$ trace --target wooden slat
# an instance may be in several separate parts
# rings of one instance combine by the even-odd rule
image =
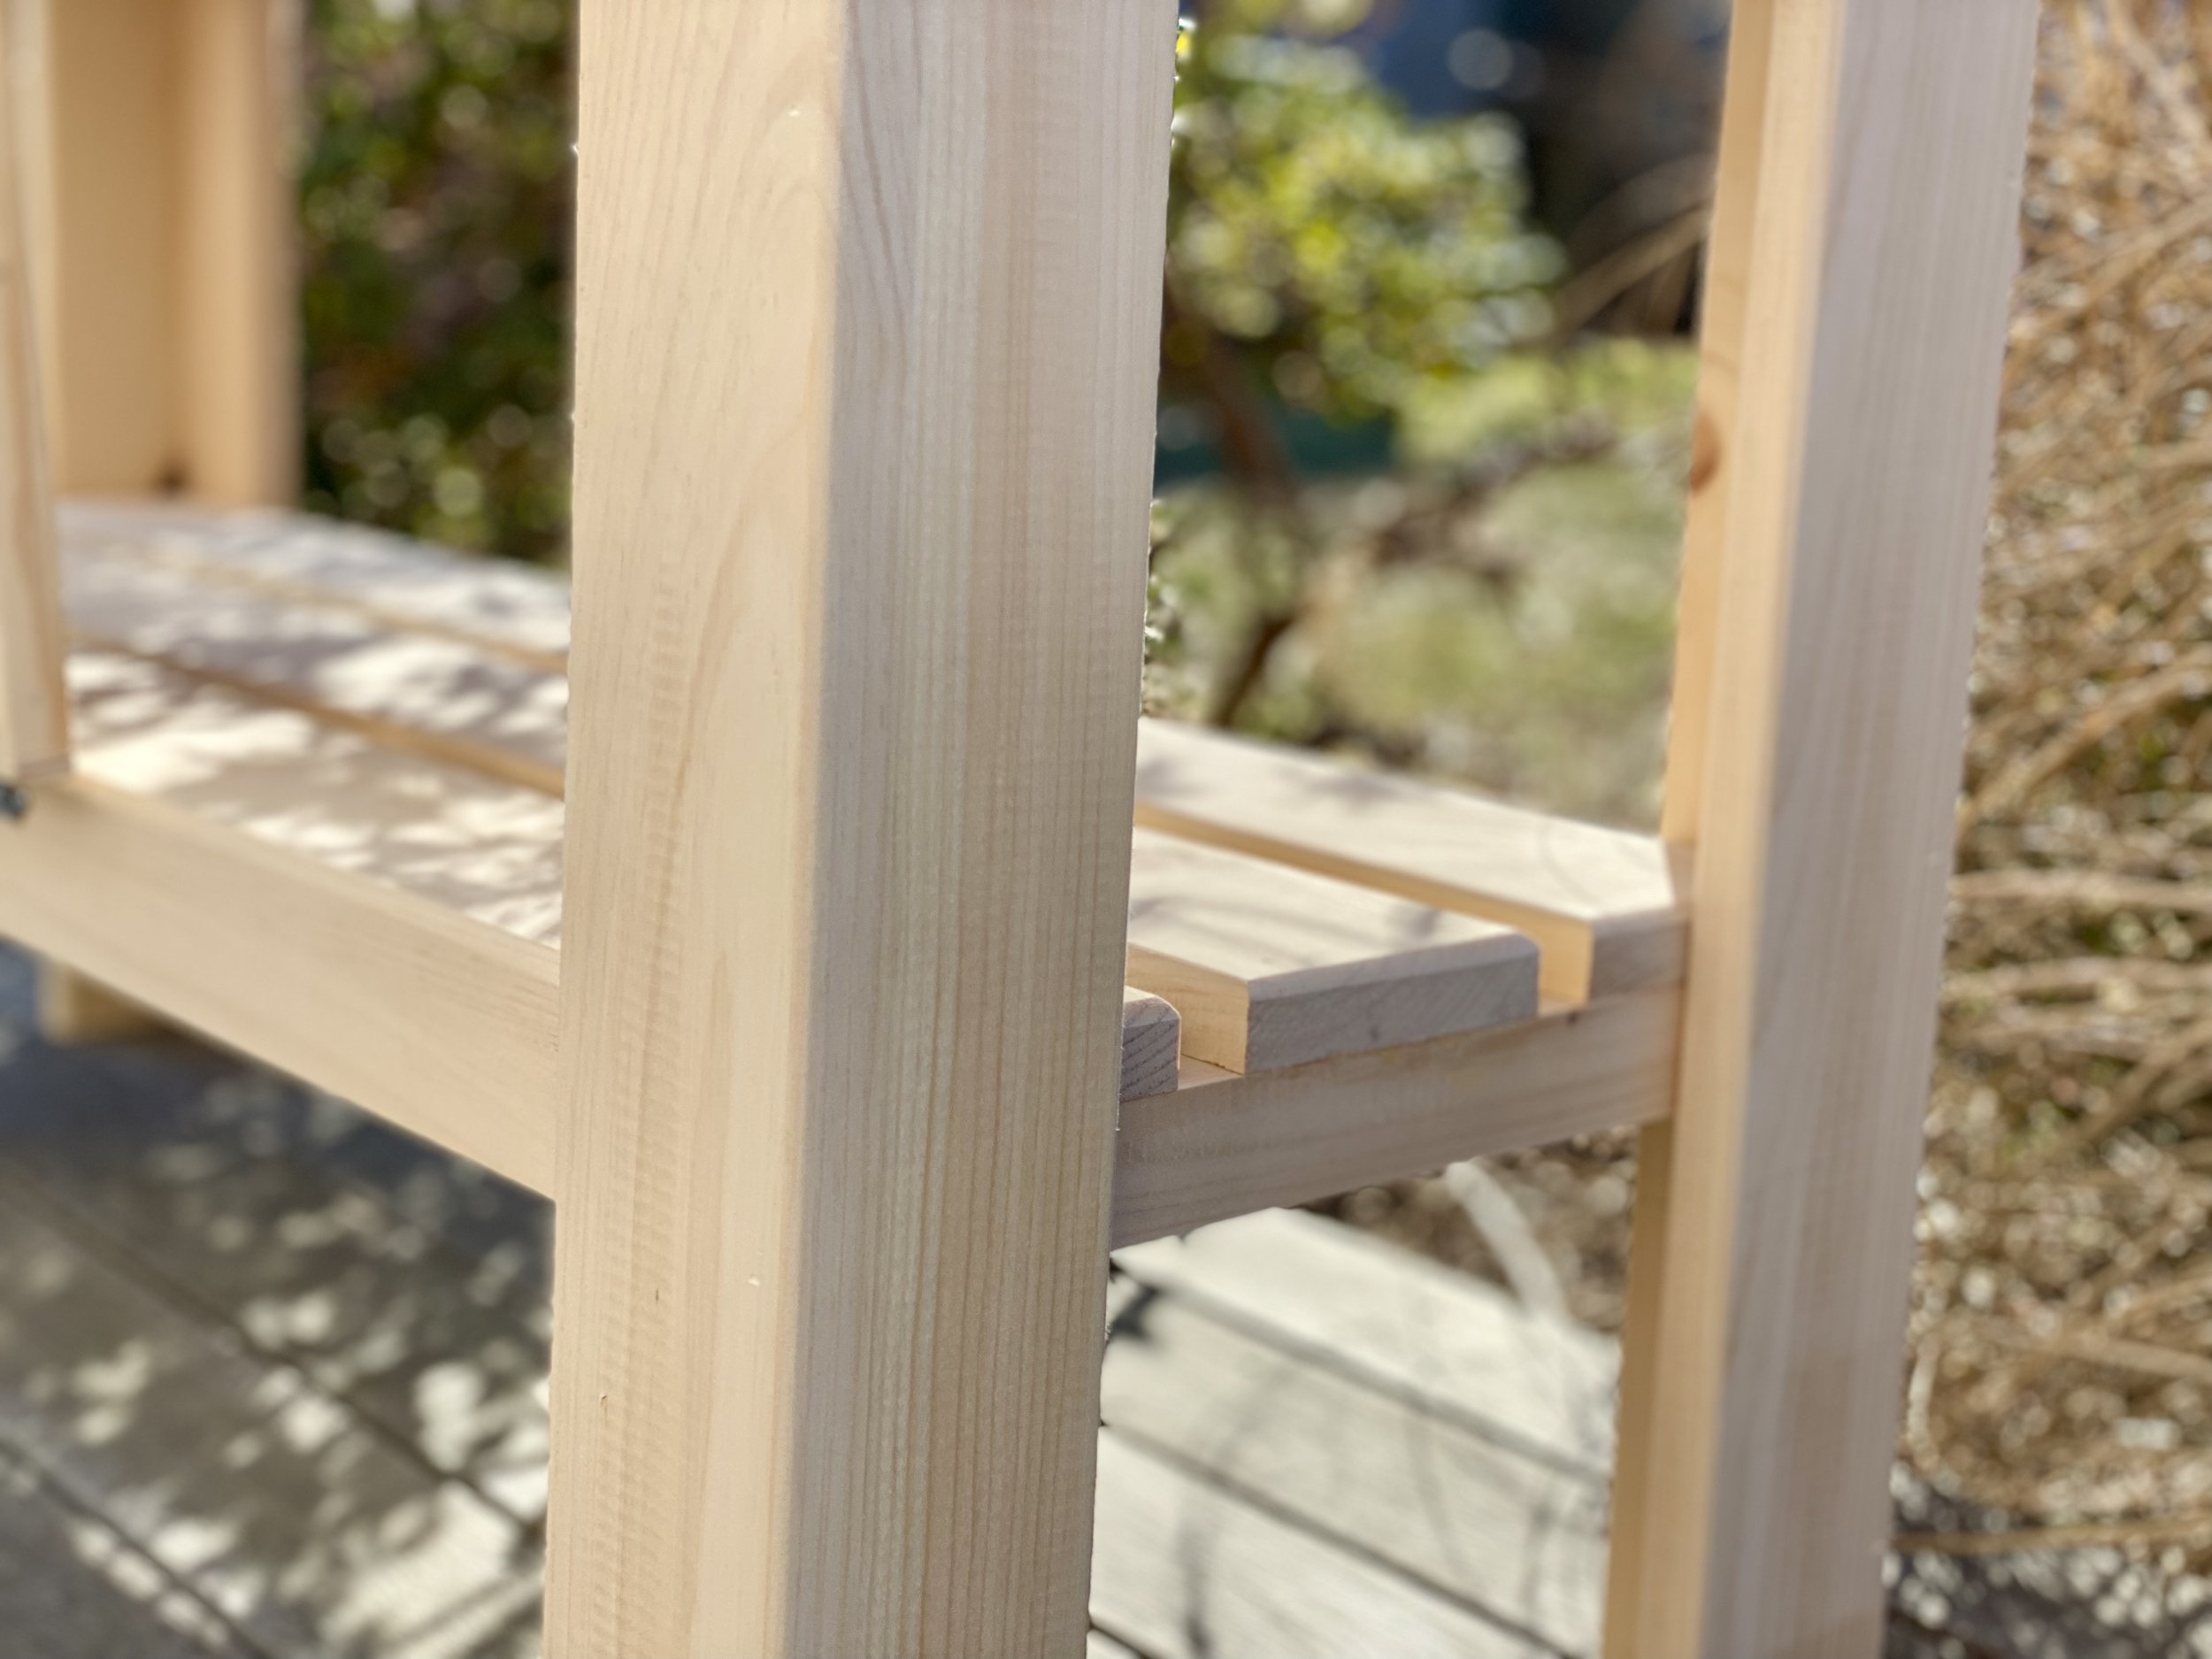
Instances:
[[[38,903],[0,904],[0,930],[99,974],[134,997],[542,1189],[551,1162],[543,1056],[553,1048],[550,954],[504,964],[500,945],[468,998],[399,1042],[385,1032],[432,992],[401,973],[396,1008],[371,1002],[391,964],[348,948],[311,964],[310,987],[289,966],[269,974],[296,995],[260,1008],[253,951],[288,965],[308,947],[281,919],[296,886],[316,895],[309,912],[341,930],[358,879],[392,894],[365,899],[364,928],[403,959],[405,916],[436,916],[421,949],[460,951],[441,975],[467,978],[483,924],[542,948],[559,935],[563,826],[560,804],[527,790],[380,746],[140,661],[82,654],[77,659],[87,775],[100,787],[66,811],[90,814],[134,877],[68,889],[56,873],[81,864],[58,832],[0,837],[0,876]],[[1173,1010],[1156,998],[1125,994],[1124,1090],[1114,1237],[1123,1243],[1277,1202],[1301,1201],[1479,1152],[1646,1119],[1662,1110],[1671,1033],[1663,1013],[1631,1002],[1512,1030],[1417,1045],[1402,1055],[1310,1064],[1272,1078],[1233,1079],[1196,1063],[1177,1093]],[[142,964],[127,921],[149,859],[181,872],[157,907],[179,923]],[[204,984],[195,968],[195,942],[223,940],[237,889],[256,898],[237,914],[242,941],[214,953]],[[479,1095],[446,1112],[438,1077],[465,1076]],[[473,1056],[469,1019],[498,1019],[491,1050]],[[365,1003],[379,1018],[332,1017]]]
[[[1532,1018],[1536,1010],[1536,947],[1509,930],[1286,866],[1139,829],[1133,836],[1128,973],[1133,984],[1166,997],[1183,1012],[1185,1055],[1239,1071],[1265,1070]],[[358,604],[302,602],[304,584],[278,591],[254,579],[250,555],[213,570],[205,559],[161,557],[163,515],[107,511],[73,518],[67,586],[71,621],[82,636],[298,709],[318,711],[378,739],[552,794],[562,788],[566,749],[567,683],[565,676],[460,638],[396,628]],[[348,549],[342,572],[355,593],[370,589],[379,544]],[[449,615],[458,612],[457,595],[434,588]],[[318,537],[304,521],[292,521],[311,549]],[[295,557],[319,575],[322,560]]]
[[[64,501],[59,511],[63,545],[69,552],[125,554],[197,576],[206,581],[242,587],[273,599],[348,608],[381,625],[479,644],[491,652],[556,672],[565,672],[571,631],[568,583],[555,572],[502,559],[467,556],[395,534],[293,511],[216,511],[169,503]]]
[[[26,156],[25,121],[19,110],[19,51],[5,13],[0,12],[0,784],[21,787],[59,775],[67,770],[69,748],[67,698],[63,672],[65,642],[58,591],[53,504],[47,466],[44,414],[23,198],[23,180],[33,162]]]
[[[1473,1156],[1660,1118],[1670,1108],[1679,996],[1672,989],[1638,993],[1494,1032],[1446,1038],[1405,1049],[1334,1058],[1279,1072],[1236,1078],[1186,1065],[1186,1087],[1125,1107],[1118,1140],[1113,1238],[1118,1248],[1272,1205],[1299,1203]]]
[[[70,664],[84,772],[112,788],[145,795],[265,844],[393,887],[541,945],[557,942],[564,816],[560,803],[474,772],[384,748],[296,711],[267,705],[154,664],[104,653],[80,651]]]
[[[1150,719],[1140,736],[1137,818],[1142,826],[1297,865],[1440,909],[1483,917],[1529,934],[1541,948],[1544,992],[1556,999],[1580,1001],[1674,982],[1680,977],[1685,932],[1681,902],[1667,856],[1656,841],[1518,810],[1410,780],[1354,772],[1322,758]]]
[[[1171,999],[1182,1015],[1184,1054],[1240,1072],[1276,1070],[1333,1055],[1350,1054],[1532,1018],[1537,1011],[1537,951],[1532,941],[1508,929],[1440,911],[1341,882],[1139,829],[1133,840],[1127,972],[1133,984]]]
[[[1176,14],[1171,0],[945,0],[922,7],[671,0],[581,11],[574,707],[563,981],[548,1649],[553,1659],[851,1655],[1075,1656],[1083,1646],[1128,869],[1127,853]]]
[[[417,632],[395,630],[347,607],[299,603],[251,588],[209,581],[196,572],[94,545],[73,550],[65,564],[66,598],[71,627],[89,641],[175,664],[202,677],[350,725],[388,744],[405,746],[547,794],[561,794],[566,748],[566,678],[498,657],[472,644]]]
[[[1173,1091],[1179,1084],[1181,1020],[1178,1010],[1161,998],[1132,987],[1125,987],[1123,1033],[1122,1097],[1125,1101]]]
[[[1686,1659],[1709,1654],[1859,1655],[1881,1645],[1881,1575],[1915,1203],[1969,663],[2037,15],[2032,0],[1750,0],[1736,8],[1724,157],[1719,364],[1724,488],[1696,518],[1679,715],[1687,744],[1670,775],[1669,831],[1697,837],[1696,899],[1676,1119],[1644,1146],[1623,1422],[1624,1476],[1607,1648],[1621,1659]]]

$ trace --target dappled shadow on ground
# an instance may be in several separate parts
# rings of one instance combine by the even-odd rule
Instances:
[[[107,1527],[152,1594],[185,1598],[244,1651],[297,1656],[518,1659],[535,1649],[543,1469],[548,1205],[314,1094],[176,1041],[56,1051],[29,1032],[29,975],[20,957],[0,953],[0,1448],[61,1500]]]

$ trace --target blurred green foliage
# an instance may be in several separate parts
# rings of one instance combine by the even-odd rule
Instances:
[[[1193,7],[1179,46],[1162,355],[1163,442],[1206,457],[1206,476],[1165,488],[1156,515],[1148,703],[1157,710],[1463,777],[1557,808],[1632,821],[1648,816],[1655,783],[1671,622],[1673,560],[1688,442],[1689,353],[1674,342],[1552,342],[1548,290],[1564,273],[1557,247],[1529,226],[1520,137],[1499,117],[1415,121],[1334,39],[1363,16],[1366,0],[1208,0]],[[572,178],[570,0],[311,0],[311,135],[303,177],[310,505],[472,549],[557,561],[566,534]]]
[[[1462,778],[1560,810],[1639,823],[1655,810],[1694,359],[1678,342],[1595,339],[1564,347],[1553,341],[1547,289],[1564,273],[1559,250],[1530,227],[1519,136],[1498,117],[1413,121],[1332,38],[1362,16],[1362,0],[1215,0],[1198,8],[1182,44],[1173,154],[1163,377],[1163,436],[1206,443],[1218,472],[1164,491],[1156,511],[1148,703],[1157,711]],[[1299,422],[1310,417],[1387,426],[1392,466],[1355,480],[1302,474],[1296,459],[1316,449]]]
[[[1409,120],[1349,51],[1329,44],[1328,33],[1357,20],[1356,12],[1286,0],[1215,0],[1185,31],[1179,54],[1170,208],[1171,324],[1164,341],[1170,394],[1204,375],[1210,330],[1259,359],[1264,388],[1286,403],[1342,417],[1392,413],[1425,382],[1477,372],[1504,349],[1540,337],[1549,325],[1542,288],[1560,273],[1557,248],[1525,226],[1525,175],[1517,133],[1494,116],[1427,124]]]
[[[569,5],[555,0],[311,0],[309,124],[302,182],[309,505],[460,546],[544,559],[557,555],[566,534],[570,438],[568,356],[572,191]]]

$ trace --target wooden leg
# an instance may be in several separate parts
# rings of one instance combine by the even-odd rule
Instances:
[[[548,1647],[556,1659],[1033,1659],[1082,1651],[1103,1310],[1175,9],[1171,0],[596,2],[582,10],[575,650],[564,944]]]
[[[1880,1647],[1880,1571],[1950,836],[2036,17],[2033,0],[1739,0],[1707,333],[1706,414],[1722,435],[1722,465],[1692,509],[1667,833],[1696,851],[1692,942],[1676,1118],[1644,1140],[1607,1633],[1615,1659],[1869,1658]]]
[[[59,1045],[77,1045],[134,1040],[164,1030],[162,1023],[142,1008],[59,963],[47,960],[37,964],[36,1011],[39,1031],[47,1041]]]
[[[63,495],[182,493],[224,505],[287,503],[297,494],[296,330],[286,133],[295,87],[296,0],[3,0],[19,48],[32,59],[23,115],[35,176],[26,181],[57,485]]]

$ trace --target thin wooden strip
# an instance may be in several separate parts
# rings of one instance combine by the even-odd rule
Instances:
[[[1302,867],[1448,910],[1485,918],[1531,935],[1541,949],[1544,994],[1555,999],[1582,1001],[1679,980],[1685,941],[1684,908],[1666,852],[1655,840],[1516,809],[1417,780],[1352,771],[1324,758],[1149,719],[1140,729],[1137,813],[1140,825]]]
[[[1108,1348],[1102,1399],[1105,1425],[1291,1517],[1354,1553],[1382,1560],[1540,1638],[1548,1649],[1585,1654],[1595,1649],[1603,1571],[1607,1489],[1602,1479],[1519,1453],[1509,1440],[1477,1432],[1462,1417],[1429,1410],[1404,1391],[1369,1386],[1353,1370],[1327,1367],[1212,1316],[1202,1298],[1171,1289],[1143,1300],[1124,1318]],[[1485,1379],[1498,1390],[1555,1396],[1561,1381],[1548,1362],[1547,1331],[1501,1302],[1484,1325],[1500,1333],[1493,1352],[1503,1363]],[[1405,1286],[1379,1271],[1368,1301],[1403,1311]],[[1610,1401],[1601,1387],[1587,1402],[1601,1422]]]
[[[1282,1071],[1240,1077],[1210,1073],[1187,1063],[1185,1088],[1125,1106],[1120,1124],[1113,1239],[1121,1247],[1270,1206],[1303,1202],[1473,1156],[1657,1119],[1669,1112],[1680,998],[1665,988],[1624,996],[1496,1031],[1449,1037],[1404,1048],[1333,1058]]]
[[[8,27],[0,25],[0,783],[21,787],[65,772],[69,757],[68,710],[63,665],[65,641],[59,599],[52,500],[47,465],[43,407],[22,200],[27,165],[24,123],[16,109],[17,45]]]
[[[1141,830],[1134,834],[1128,965],[1132,981],[1173,1001],[1185,1016],[1184,1054],[1238,1071],[1267,1070],[1532,1018],[1536,1010],[1536,947],[1509,930],[1284,866]],[[90,544],[80,547],[69,567],[72,617],[85,634],[214,681],[350,725],[373,737],[549,793],[559,791],[565,757],[566,681],[460,641],[389,630],[354,609],[292,602],[261,591],[210,581],[204,574]]]
[[[1546,992],[1565,1000],[1673,979],[1682,932],[1663,856],[1647,839],[1521,811],[1413,780],[1361,775],[1324,760],[1149,722],[1141,738],[1139,818],[1174,833],[1137,836],[1133,935],[1173,935],[1163,949],[1137,936],[1133,956],[1154,987],[1191,1001],[1189,1056],[1237,1070],[1279,1066],[1348,1048],[1409,1041],[1469,1026],[1405,1016],[1421,1002],[1409,964],[1388,989],[1373,977],[1383,960],[1348,941],[1334,954],[1318,938],[1356,916],[1355,934],[1419,941],[1439,911],[1487,917],[1538,938]],[[323,710],[379,737],[548,792],[564,787],[566,694],[557,657],[515,649],[516,637],[565,641],[568,595],[557,580],[286,514],[212,514],[172,508],[72,507],[65,516],[72,619],[89,635],[304,709]],[[1218,890],[1191,930],[1170,925],[1193,910],[1181,897],[1199,856],[1172,849],[1208,841],[1395,895],[1426,910],[1259,873],[1248,860],[1220,864]],[[1272,986],[1273,1006],[1246,1005],[1238,957],[1312,975]],[[1187,959],[1181,948],[1218,928],[1227,964]],[[1286,952],[1276,933],[1315,918],[1312,955]],[[1518,990],[1504,976],[1493,982],[1501,1010],[1517,1004]],[[1473,1012],[1476,1024],[1525,1016]]]
[[[548,794],[561,794],[566,747],[567,682],[563,676],[495,657],[470,643],[388,627],[344,607],[299,603],[242,587],[212,582],[193,572],[94,547],[74,551],[66,566],[66,602],[71,626],[86,639],[188,670],[196,675],[355,726],[389,744],[409,747]]]
[[[565,810],[557,800],[463,769],[392,751],[284,708],[273,708],[157,664],[109,654],[81,651],[71,663],[87,775],[123,792],[161,799],[213,826],[230,826],[273,849],[299,854],[340,872],[365,878],[542,946],[559,942]],[[1178,1085],[1178,1016],[1156,996],[1125,992],[1124,1090],[1131,1096],[1171,1091]],[[346,1094],[326,1076],[311,1079]]]
[[[1538,1659],[1543,1649],[1373,1564],[1354,1559],[1304,1529],[1236,1499],[1110,1430],[1100,1438],[1091,1610],[1095,1625],[1155,1659]]]
[[[1241,1073],[1277,1070],[1334,1055],[1357,1053],[1533,1018],[1538,1007],[1536,946],[1510,930],[1317,875],[1139,828],[1133,847],[1127,975],[1133,984],[1171,999],[1182,1015],[1184,1054]]]
[[[173,503],[65,502],[58,511],[65,558],[95,551],[120,555],[193,575],[204,581],[244,588],[276,600],[342,607],[373,623],[477,645],[524,664],[553,672],[565,672],[571,628],[568,582],[555,572],[504,560],[466,555],[391,533],[288,511],[217,511]]]

